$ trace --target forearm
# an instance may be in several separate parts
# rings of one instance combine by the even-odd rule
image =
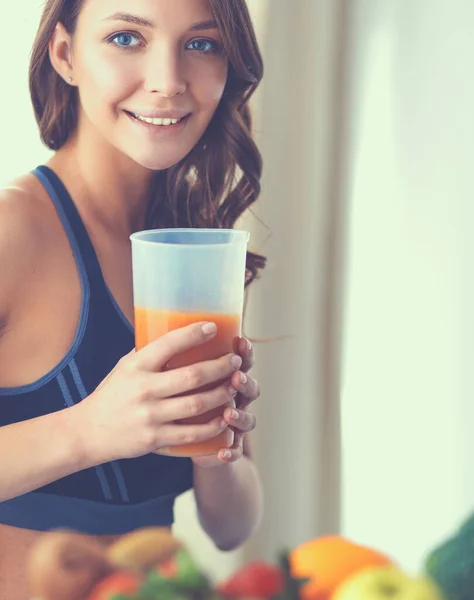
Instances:
[[[0,477],[0,501],[4,501],[29,492],[86,467],[81,450],[81,446],[75,422],[75,412],[73,408],[63,410],[55,413],[15,424],[0,427],[0,458],[1,462]]]
[[[262,515],[263,497],[260,479],[256,467],[248,457],[244,457],[235,463],[210,468],[194,467],[194,486],[199,518],[203,528],[220,550],[233,550],[242,544],[248,539],[259,523]]]

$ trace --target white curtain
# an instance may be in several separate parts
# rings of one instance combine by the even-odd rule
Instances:
[[[351,95],[348,100],[353,128],[350,149],[350,225],[342,403],[344,458],[343,532],[389,551],[410,569],[418,569],[425,552],[453,530],[461,518],[474,509],[472,374],[473,341],[472,298],[472,238],[474,183],[474,130],[473,37],[474,4],[469,0],[387,0],[380,2],[353,0],[351,33]]]

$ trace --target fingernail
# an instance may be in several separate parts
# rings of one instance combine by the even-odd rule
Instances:
[[[240,380],[242,384],[248,383],[247,382],[247,376],[243,373],[241,373],[240,376]]]
[[[252,346],[251,342],[247,339],[246,338],[247,351],[251,351],[252,350]]]
[[[233,410],[231,414],[231,418],[234,420],[238,420],[239,416],[239,413],[235,410]]]
[[[230,459],[231,457],[231,452],[228,450],[227,450],[222,453],[222,458],[226,459]]]
[[[228,423],[223,419],[222,418],[221,425],[221,429],[224,429],[228,427]]]
[[[233,355],[230,362],[234,370],[235,370],[239,369],[242,364],[242,360],[240,356],[236,355]]]
[[[211,335],[216,333],[217,331],[217,327],[215,323],[205,323],[202,327],[202,332],[206,335]]]
[[[230,395],[233,397],[235,397],[237,393],[237,389],[236,391],[235,388],[231,386],[229,386],[228,390]]]

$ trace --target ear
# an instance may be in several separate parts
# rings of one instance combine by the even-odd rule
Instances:
[[[49,55],[51,63],[53,67],[60,77],[70,84],[71,84],[73,76],[72,53],[72,40],[70,35],[67,31],[63,24],[59,22],[56,26],[49,42]]]

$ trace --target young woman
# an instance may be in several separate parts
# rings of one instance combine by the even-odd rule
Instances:
[[[170,333],[136,353],[134,349],[130,233],[154,227],[230,227],[258,197],[261,159],[252,138],[248,101],[262,76],[262,63],[244,0],[47,0],[31,58],[30,89],[42,140],[55,153],[48,163],[17,179],[0,192],[0,599],[23,600],[27,597],[24,568],[27,551],[41,531],[64,526],[94,535],[108,544],[119,534],[146,525],[172,526],[174,498],[194,487],[200,521],[219,549],[233,549],[246,540],[258,523],[262,508],[259,477],[242,440],[255,426],[255,417],[247,408],[259,395],[258,384],[248,373],[253,363],[253,350],[246,339],[236,339],[235,354],[172,371],[161,369],[174,354],[206,342],[216,333],[213,323],[196,324]],[[212,438],[228,426],[236,431],[234,447],[209,458],[171,458],[156,453],[160,448]],[[203,425],[174,424],[178,420],[222,406],[222,417]],[[247,285],[265,265],[263,257],[248,253]],[[195,388],[214,383],[212,391],[195,393]]]

